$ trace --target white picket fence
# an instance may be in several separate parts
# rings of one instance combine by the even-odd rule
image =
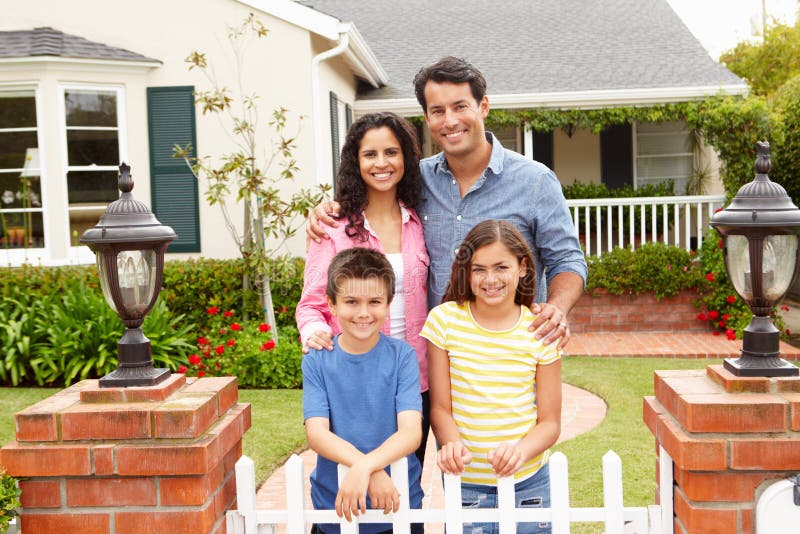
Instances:
[[[668,506],[628,507],[623,506],[622,465],[619,456],[611,450],[603,456],[603,508],[571,507],[569,502],[568,469],[566,456],[559,452],[554,453],[549,460],[551,485],[551,508],[515,508],[513,477],[505,477],[498,482],[498,508],[490,509],[462,508],[459,476],[444,475],[444,508],[409,509],[406,459],[402,459],[392,465],[390,470],[393,482],[400,492],[402,501],[398,512],[386,515],[380,510],[369,510],[351,523],[339,518],[333,510],[314,510],[305,507],[305,478],[302,459],[294,454],[286,463],[286,510],[257,510],[256,505],[256,487],[253,461],[244,455],[236,464],[236,480],[238,509],[227,512],[227,534],[274,534],[279,525],[286,525],[287,534],[302,534],[307,532],[307,523],[340,523],[342,534],[357,534],[359,523],[391,523],[396,534],[409,534],[411,523],[444,523],[447,533],[461,533],[464,523],[485,522],[498,522],[500,534],[514,534],[517,522],[551,522],[553,534],[570,533],[570,523],[589,522],[604,524],[606,534],[672,534],[672,461],[662,448],[660,472],[661,502]],[[348,472],[343,466],[339,466],[339,480]]]
[[[703,195],[697,196],[644,197],[628,198],[572,199],[566,201],[571,212],[576,233],[583,238],[584,253],[599,256],[617,247],[636,247],[647,242],[663,242],[688,249],[701,246],[704,234],[709,231],[708,223],[714,212],[726,202],[726,195]]]

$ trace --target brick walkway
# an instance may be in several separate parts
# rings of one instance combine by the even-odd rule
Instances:
[[[564,355],[579,355],[613,357],[631,357],[719,358],[738,357],[741,349],[741,340],[730,341],[723,336],[714,336],[709,333],[692,334],[638,333],[615,333],[593,334],[573,334]],[[561,442],[570,439],[595,427],[605,417],[606,405],[601,399],[584,390],[565,384],[563,393]],[[435,446],[431,435],[428,445],[422,483],[425,494],[423,507],[439,507],[444,506],[440,472],[435,466],[434,453]],[[261,509],[285,509],[284,480],[284,468],[281,467],[272,474],[257,492],[257,506]],[[800,350],[781,342],[781,357],[790,360],[800,360]],[[306,478],[313,468],[316,460],[315,454],[309,449],[300,455],[304,460]],[[429,524],[425,533],[438,534],[442,529],[431,529]],[[311,507],[308,495],[309,485],[306,479],[306,506]]]

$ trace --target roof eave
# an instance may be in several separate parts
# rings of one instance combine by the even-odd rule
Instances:
[[[718,94],[747,96],[749,89],[746,84],[730,84],[726,85],[681,87],[578,91],[566,92],[504,94],[488,95],[491,107],[501,109],[549,108],[584,109],[593,109],[622,106],[644,106],[698,100]],[[386,110],[390,110],[404,116],[419,116],[421,112],[419,105],[415,98],[398,98],[394,99],[380,99],[358,100],[354,103],[354,113],[358,116],[368,113]]]
[[[241,3],[335,42],[339,40],[341,33],[348,33],[349,43],[344,55],[356,75],[364,79],[374,87],[379,87],[388,81],[388,75],[353,23],[346,23],[334,17],[290,0],[237,0]]]
[[[64,65],[115,67],[134,69],[149,69],[161,67],[163,63],[157,60],[116,60],[93,58],[80,58],[44,55],[40,56],[0,57],[0,64],[33,65],[45,65],[49,64]]]

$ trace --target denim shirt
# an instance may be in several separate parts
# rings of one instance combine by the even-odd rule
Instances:
[[[440,303],[450,277],[451,267],[457,248],[473,225],[487,219],[499,219],[511,222],[520,230],[534,253],[537,281],[536,302],[545,302],[547,297],[547,284],[545,273],[551,277],[563,272],[574,272],[586,280],[587,267],[560,184],[554,173],[544,165],[504,148],[491,132],[486,132],[487,139],[493,146],[488,168],[462,199],[456,179],[449,169],[443,153],[422,160],[420,165],[423,181],[424,201],[417,210],[423,225],[425,241],[430,261],[428,293],[428,308],[431,309]]]

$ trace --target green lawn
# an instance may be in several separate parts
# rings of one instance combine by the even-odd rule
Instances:
[[[602,482],[601,463],[602,455],[611,448],[622,458],[625,506],[645,506],[654,502],[655,476],[654,438],[642,421],[642,396],[652,395],[654,369],[698,369],[719,361],[703,360],[641,358],[604,358],[570,357],[564,360],[563,373],[564,381],[595,393],[605,400],[608,406],[607,416],[596,429],[555,447],[567,455],[570,468],[570,493],[573,506],[600,506],[602,502]],[[262,481],[293,452],[306,447],[302,418],[302,394],[300,390],[239,390],[240,401],[252,403],[253,426],[244,436],[243,452],[255,461],[257,481]],[[0,388],[0,409],[5,416],[0,417],[0,443],[5,444],[14,439],[13,413],[53,394],[55,390],[28,388]]]

